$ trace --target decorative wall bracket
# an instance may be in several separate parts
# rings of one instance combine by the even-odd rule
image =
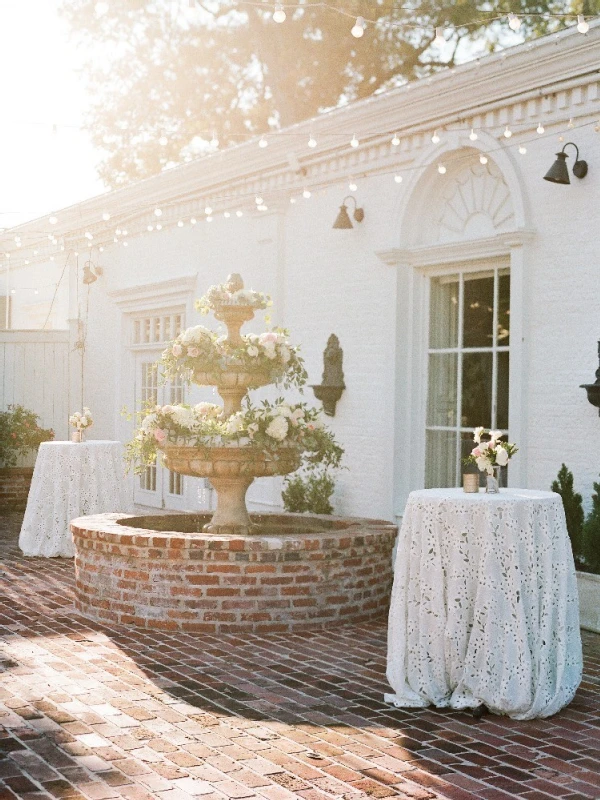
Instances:
[[[325,414],[335,416],[336,405],[345,388],[343,370],[343,351],[339,344],[338,336],[331,334],[329,338],[323,355],[324,367],[321,385],[310,385],[317,399],[321,400]]]
[[[598,348],[599,366],[595,373],[596,381],[592,384],[585,384],[580,387],[586,389],[588,401],[593,405],[599,409],[599,415],[600,413],[600,341],[598,341]]]

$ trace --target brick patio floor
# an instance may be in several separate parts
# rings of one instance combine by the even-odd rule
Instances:
[[[19,515],[0,516],[0,798],[163,798],[167,800],[247,798],[322,800],[372,798],[438,798],[499,800],[515,796],[524,800],[600,798],[600,636],[584,632],[585,678],[573,704],[551,720],[521,722],[488,715],[479,721],[464,713],[423,710],[400,711],[384,707],[386,641],[386,621],[313,634],[214,637],[140,632],[91,624],[73,611],[73,562],[66,559],[25,559],[17,548]]]

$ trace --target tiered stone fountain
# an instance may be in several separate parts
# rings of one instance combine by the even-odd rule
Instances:
[[[164,444],[164,463],[171,471],[185,475],[209,479],[217,494],[217,508],[211,521],[203,527],[205,532],[249,534],[258,531],[259,527],[251,522],[245,503],[246,492],[255,478],[289,474],[300,467],[301,459],[299,449],[283,446],[279,448],[276,457],[252,447],[218,447],[200,448]],[[242,402],[249,389],[255,389],[273,382],[266,373],[249,372],[242,366],[228,364],[226,371],[213,374],[196,370],[193,375],[193,382],[199,385],[214,385],[223,400],[223,419],[227,419],[242,409]],[[244,342],[240,332],[243,325],[254,317],[255,309],[250,305],[220,304],[215,309],[215,317],[226,325],[228,343],[236,347],[244,347]],[[227,279],[232,291],[242,290],[244,286],[241,276],[233,275]]]
[[[274,453],[251,446],[183,446],[165,441],[161,446],[165,465],[172,471],[189,476],[208,478],[218,494],[215,515],[197,514],[134,516],[118,513],[78,518],[71,523],[76,553],[76,606],[83,614],[101,622],[133,625],[154,629],[205,632],[281,632],[368,620],[386,611],[391,585],[391,554],[396,533],[394,524],[377,520],[293,514],[248,514],[245,502],[246,491],[255,478],[289,474],[301,465],[301,451],[295,446],[282,444]],[[270,375],[250,371],[232,361],[223,373],[194,372],[193,379],[196,384],[216,386],[224,403],[223,420],[239,411],[247,391],[271,383]],[[216,318],[226,324],[228,343],[242,345],[241,326],[254,317],[254,306],[222,303],[214,308]],[[239,276],[230,276],[229,284],[240,289],[244,286]]]

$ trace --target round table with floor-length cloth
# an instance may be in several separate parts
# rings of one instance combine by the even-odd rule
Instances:
[[[81,516],[100,513],[126,511],[128,507],[124,488],[123,444],[117,441],[91,441],[79,443],[56,441],[42,443],[39,448],[18,544],[26,556],[63,557],[74,557],[74,549],[69,524],[71,520]]]
[[[576,576],[561,497],[551,492],[503,488],[498,494],[466,493],[461,489],[429,489],[410,493],[398,539],[388,629],[387,678],[395,694],[385,694],[385,701],[400,707],[423,707],[430,705],[460,709],[485,705],[490,711],[523,720],[553,715],[572,700],[582,676],[582,656]]]

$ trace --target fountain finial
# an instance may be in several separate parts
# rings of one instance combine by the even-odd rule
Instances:
[[[244,288],[244,283],[242,278],[240,274],[236,273],[231,273],[228,277],[225,285],[228,291],[232,293],[240,290]]]

